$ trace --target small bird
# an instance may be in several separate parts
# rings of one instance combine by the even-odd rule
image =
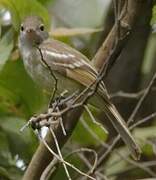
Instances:
[[[24,64],[26,70],[33,80],[49,92],[52,92],[52,86],[54,89],[55,82],[48,69],[43,62],[44,61],[51,69],[58,80],[57,87],[57,93],[59,94],[66,90],[67,90],[69,94],[79,91],[81,92],[83,89],[87,87],[96,80],[98,73],[95,68],[85,56],[71,47],[66,44],[56,40],[49,38],[48,33],[45,28],[44,23],[41,17],[35,16],[29,16],[24,19],[23,23],[21,23],[19,39],[19,47]],[[111,102],[107,93],[107,91],[103,82],[101,82],[95,95],[90,99],[89,103],[97,107],[104,112],[111,122],[131,152],[133,157],[136,159],[138,159],[140,155],[140,149],[128,129],[123,119],[115,107]]]

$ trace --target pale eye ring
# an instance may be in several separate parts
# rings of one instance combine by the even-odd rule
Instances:
[[[25,26],[21,25],[20,30],[23,31],[24,31],[24,27]]]
[[[42,25],[44,24],[40,25],[40,27],[39,27],[41,31],[44,31],[44,25]]]

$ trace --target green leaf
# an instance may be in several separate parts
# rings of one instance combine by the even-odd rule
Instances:
[[[44,20],[46,25],[49,26],[49,16],[47,11],[45,7],[41,5],[38,1],[34,0],[15,0],[17,1],[11,0],[1,0],[0,3],[0,5],[2,5],[7,9],[9,10],[12,16],[12,20],[14,28],[18,31],[20,24],[23,18],[30,15],[36,15],[41,16]]]
[[[50,3],[51,6],[53,2],[54,4],[55,0],[38,0],[40,3],[46,5]]]
[[[13,48],[13,32],[11,28],[10,30],[9,30],[5,33],[0,41],[0,70],[1,70],[3,66],[8,59]]]
[[[150,75],[153,71],[153,66],[155,61],[155,57],[156,41],[156,35],[154,34],[152,34],[148,40],[147,47],[145,53],[142,67],[142,71],[144,74],[148,74],[149,77]]]
[[[155,24],[156,22],[156,4],[153,8],[152,18],[151,23],[151,24]]]
[[[0,38],[1,36],[1,30],[2,32],[1,26],[1,22],[0,25]]]
[[[0,166],[9,166],[9,164],[11,157],[11,153],[9,149],[9,145],[7,136],[2,130],[1,128],[0,137],[1,141],[0,142],[0,157],[1,161],[0,162]]]
[[[6,180],[10,180],[10,176],[7,170],[8,169],[3,168],[5,167],[0,167],[0,177],[6,178],[4,179]]]
[[[0,164],[0,176],[2,179],[9,180],[14,180],[21,179],[21,170],[16,167],[17,163],[16,165],[16,161],[14,157],[15,156],[12,156],[11,152],[12,150],[13,152],[14,147],[12,147],[9,145],[13,142],[10,143],[8,134],[5,132],[4,131],[4,130],[1,126],[0,137],[1,141],[0,142],[0,161],[1,159]],[[16,140],[18,139],[14,140],[14,142],[18,141]],[[14,128],[13,125],[12,128]],[[24,151],[26,151],[25,149]],[[11,148],[11,151],[10,150]]]
[[[16,107],[16,103],[17,105],[19,101],[20,103],[20,97],[15,96],[13,92],[10,90],[6,88],[1,85],[0,86],[0,97],[1,101],[0,106],[0,115],[3,116],[7,114],[13,114],[20,115],[20,111],[18,111],[18,109]]]
[[[75,130],[72,136],[75,141],[83,145],[99,145],[101,140],[102,141],[105,142],[107,138],[108,134],[99,126],[93,122],[88,114],[88,113],[84,112],[86,113],[83,113],[83,120],[84,120],[91,131],[96,134],[96,135],[99,140],[98,142],[93,136],[92,138],[91,134],[82,123],[82,121],[79,121]],[[92,107],[91,111],[92,111],[93,116],[95,117],[97,116],[97,112],[95,108]],[[95,119],[96,121],[96,118]]]
[[[6,180],[21,180],[22,179],[22,175],[21,170],[17,169],[19,168],[14,167],[10,167],[4,168],[5,167],[0,167],[0,175],[1,179]]]
[[[5,117],[1,118],[0,117],[0,122],[3,132],[7,133],[8,141],[11,153],[13,154],[13,157],[18,154],[20,158],[26,161],[30,160],[31,156],[32,158],[32,154],[33,154],[37,144],[36,139],[32,133],[31,133],[30,129],[26,129],[25,131],[21,133],[20,130],[21,127],[26,123],[24,119],[13,117]]]
[[[8,61],[5,65],[3,69],[0,73],[0,98],[2,102],[5,106],[0,106],[1,108],[5,108],[6,106],[6,109],[2,109],[8,111],[9,115],[10,113],[27,118],[28,118],[37,111],[39,110],[39,109],[43,104],[43,95],[41,90],[35,84],[27,74],[25,71],[23,64],[21,60],[18,60],[14,61]]]

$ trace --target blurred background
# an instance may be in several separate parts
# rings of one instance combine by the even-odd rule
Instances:
[[[22,178],[23,174],[33,155],[38,145],[38,140],[30,128],[21,133],[19,130],[28,120],[32,115],[41,113],[47,105],[48,100],[44,93],[31,79],[27,74],[23,66],[23,63],[18,50],[18,37],[21,20],[28,15],[38,15],[43,18],[49,31],[51,37],[61,40],[85,54],[89,59],[93,58],[97,50],[109,32],[114,23],[114,19],[113,4],[111,0],[28,0],[0,0],[0,180],[17,180]],[[120,91],[128,93],[136,93],[141,91],[146,88],[156,70],[156,6],[151,5],[150,0],[142,4],[142,11],[140,11],[133,29],[129,40],[114,66],[112,68],[105,80],[106,85],[110,95]],[[156,178],[156,118],[150,118],[150,120],[136,128],[132,132],[142,149],[143,153],[140,163],[136,164],[132,159],[125,160],[112,151],[99,168],[99,172],[106,175],[108,179],[133,180],[141,178],[152,177]],[[116,132],[106,119],[106,127],[110,133],[107,134],[90,120],[88,114],[84,113],[79,122],[70,139],[61,152],[65,155],[78,148],[83,147],[93,148],[100,153],[105,151],[100,142],[106,142],[111,143],[116,136]],[[125,119],[128,119],[140,97],[137,93],[133,98],[122,97],[118,96],[112,96],[112,100],[115,104]],[[135,117],[135,122],[144,118],[156,112],[156,102],[155,85],[151,91]],[[75,154],[66,159],[84,171],[87,171],[87,167],[79,154]],[[61,165],[56,174],[52,179],[57,180],[63,180],[67,178]],[[125,155],[127,154],[127,149],[121,142],[116,148]],[[104,114],[100,114],[92,107],[92,112],[97,119],[105,118]],[[70,168],[70,172],[75,179],[82,178]],[[89,154],[82,153],[88,160],[92,160]]]

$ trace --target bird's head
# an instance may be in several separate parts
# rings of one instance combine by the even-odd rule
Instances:
[[[20,30],[20,43],[24,44],[28,46],[36,46],[40,44],[46,39],[48,38],[48,32],[47,32],[44,24],[42,19],[40,17],[36,16],[29,16],[24,19],[25,20],[21,23]]]

